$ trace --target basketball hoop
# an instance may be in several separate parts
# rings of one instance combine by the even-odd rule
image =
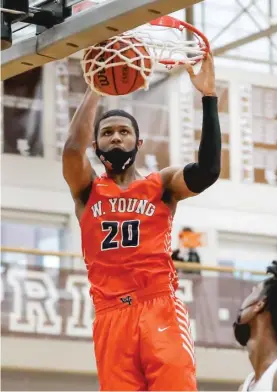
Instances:
[[[210,50],[209,42],[205,35],[193,26],[170,16],[164,16],[139,27],[116,36],[106,41],[88,48],[99,52],[92,60],[86,54],[81,62],[86,82],[96,91],[93,81],[96,74],[111,67],[121,66],[125,64],[139,72],[145,80],[144,85],[140,88],[148,89],[149,85],[149,80],[154,68],[158,63],[162,64],[169,69],[179,65],[189,63],[193,65],[201,61],[206,57]],[[194,40],[187,40],[186,35],[186,31],[190,31],[195,38]],[[129,58],[126,54],[130,48],[135,53],[135,57]]]
[[[169,16],[164,16],[153,21],[146,25],[141,26],[133,30],[134,37],[142,41],[152,57],[156,63],[160,63],[164,65],[169,69],[178,65],[189,63],[193,65],[203,60],[210,51],[210,47],[209,42],[206,36],[194,26],[188,23]],[[186,40],[186,31],[192,33],[195,38],[194,40]]]

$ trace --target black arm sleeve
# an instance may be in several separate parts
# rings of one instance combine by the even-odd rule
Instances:
[[[201,140],[198,155],[198,163],[191,163],[185,166],[184,171],[184,179],[189,190],[195,193],[200,193],[212,185],[219,178],[221,163],[221,135],[217,104],[218,100],[217,97],[207,96],[202,98],[203,110],[203,120]]]

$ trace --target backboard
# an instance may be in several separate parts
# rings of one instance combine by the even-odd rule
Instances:
[[[5,80],[11,77],[25,72],[33,68],[44,65],[49,62],[64,58],[87,47],[107,39],[115,35],[143,24],[159,17],[193,5],[204,0],[100,0],[67,0],[67,5],[73,8],[73,14],[62,22],[38,34],[37,35],[34,26],[18,26],[13,26],[13,45],[8,49],[2,52],[1,65],[1,80]],[[44,1],[40,0],[32,0],[31,5],[38,7]],[[92,3],[91,7],[88,6],[88,2]]]

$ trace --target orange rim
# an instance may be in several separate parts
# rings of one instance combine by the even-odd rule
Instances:
[[[165,27],[178,29],[178,30],[183,32],[184,28],[188,30],[194,34],[198,40],[200,50],[203,50],[205,53],[203,57],[205,58],[210,51],[210,44],[208,38],[199,30],[194,26],[186,22],[182,21],[170,16],[164,16],[154,20],[150,22],[150,25],[156,26],[160,26]],[[168,59],[158,61],[167,66],[171,66],[181,64],[185,64],[185,61],[179,61]],[[197,63],[203,59],[198,59],[193,62]],[[201,40],[203,41],[204,45],[202,44]]]

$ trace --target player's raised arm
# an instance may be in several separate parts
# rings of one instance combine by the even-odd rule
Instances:
[[[74,200],[78,199],[82,191],[92,182],[96,175],[96,174],[92,167],[86,154],[86,150],[88,146],[92,141],[93,137],[93,126],[98,102],[100,97],[88,88],[80,105],[76,111],[70,125],[69,134],[63,150],[63,175],[69,186]]]
[[[170,167],[162,170],[161,172],[164,188],[169,190],[176,201],[199,194],[216,182],[220,175],[221,163],[221,136],[218,112],[214,68],[212,55],[208,55],[206,60],[204,60],[200,71],[196,76],[191,65],[185,66],[188,72],[191,80],[196,89],[200,91],[203,95],[202,99],[203,111],[203,120],[201,140],[198,155],[198,162],[188,164],[183,168],[178,168]]]

